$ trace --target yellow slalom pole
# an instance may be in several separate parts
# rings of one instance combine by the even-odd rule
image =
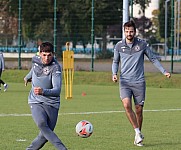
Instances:
[[[66,69],[66,73],[67,77],[66,76],[67,82],[66,93],[66,97],[68,100],[69,96],[69,71],[70,70]]]
[[[67,91],[67,82],[66,77],[66,73],[67,72],[63,71],[64,76],[65,88],[65,99],[66,97],[67,93],[66,95]]]
[[[73,70],[71,69],[69,70],[70,74],[69,73],[70,81],[70,97],[72,97],[72,90],[73,86],[72,88],[73,82]]]

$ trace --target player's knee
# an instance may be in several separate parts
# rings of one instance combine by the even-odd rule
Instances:
[[[123,105],[126,111],[128,111],[132,110],[132,106],[130,102],[130,100],[124,99],[122,100],[123,104]]]
[[[47,124],[44,120],[39,120],[37,123],[37,125],[40,129],[48,125]]]
[[[144,108],[140,105],[136,105],[135,108],[136,114],[138,115],[142,115],[143,109]]]

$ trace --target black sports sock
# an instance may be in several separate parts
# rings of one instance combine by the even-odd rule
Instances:
[[[3,84],[4,86],[5,82],[4,81],[0,79],[0,84]]]

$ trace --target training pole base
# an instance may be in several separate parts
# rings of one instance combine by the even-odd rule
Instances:
[[[72,97],[65,97],[65,99],[72,99]]]

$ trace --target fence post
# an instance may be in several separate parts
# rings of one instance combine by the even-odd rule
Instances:
[[[21,4],[21,0],[19,0],[19,5],[18,12],[19,10],[18,21],[18,50],[19,54],[18,61],[18,69],[21,69],[21,45],[22,47],[21,43],[22,45],[22,40],[20,39],[22,39],[21,35],[22,37],[21,32],[22,32],[21,29],[21,24],[22,16],[21,18],[22,12],[21,11],[22,9]]]
[[[91,54],[91,70],[93,73],[94,69],[94,0],[92,0],[92,15],[91,22],[92,20],[91,34],[91,41],[92,45]]]
[[[56,0],[54,0],[54,51],[56,54],[57,48],[57,29],[56,26],[57,16],[56,12],[57,14],[57,9]]]
[[[174,0],[171,0],[171,73],[173,73],[173,62],[174,48]]]

